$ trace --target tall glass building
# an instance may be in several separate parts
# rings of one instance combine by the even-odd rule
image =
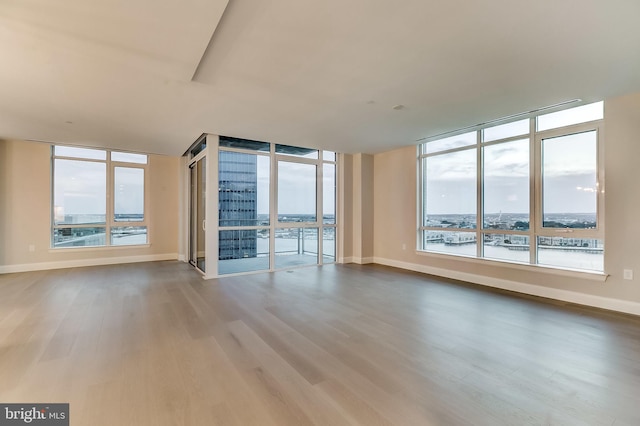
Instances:
[[[224,226],[232,226],[255,225],[257,218],[257,165],[256,156],[233,152],[219,151],[219,216],[220,224]],[[228,230],[220,232],[219,241],[219,260],[257,257],[257,230]]]

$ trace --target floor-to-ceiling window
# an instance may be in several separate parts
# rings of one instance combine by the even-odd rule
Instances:
[[[218,274],[240,273],[270,269],[270,200],[271,170],[270,143],[247,141],[221,137],[219,142],[218,161]]]
[[[335,262],[336,255],[336,154],[333,152],[220,136],[218,147],[218,275],[281,269]]]
[[[591,104],[485,127],[450,137],[427,141],[419,146],[417,159],[420,176],[420,209],[418,249],[425,252],[482,258],[497,261],[583,271],[604,272],[604,180],[602,136],[604,106],[601,101]]]

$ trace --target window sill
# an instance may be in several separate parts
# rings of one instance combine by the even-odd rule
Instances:
[[[124,250],[122,249],[133,249],[148,248],[152,245],[148,244],[131,245],[111,246],[80,246],[74,247],[52,248],[48,249],[49,253],[54,253],[75,252],[80,251],[84,252],[99,251]]]
[[[599,282],[605,282],[610,275],[602,272],[570,269],[561,269],[554,267],[542,265],[534,265],[511,262],[503,261],[492,259],[482,259],[468,256],[452,254],[446,254],[416,250],[415,252],[417,255],[441,259],[454,260],[458,260],[467,263],[471,263],[485,265],[500,268],[509,268],[524,271],[549,274]]]

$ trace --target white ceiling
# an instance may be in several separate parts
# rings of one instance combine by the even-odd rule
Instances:
[[[576,98],[593,101],[640,90],[640,0],[488,0],[484,2],[455,0],[228,0],[188,0],[0,0],[0,137],[97,146],[180,156],[202,132],[348,152],[378,152],[413,144],[420,138]],[[395,104],[404,104],[405,109],[393,110]]]

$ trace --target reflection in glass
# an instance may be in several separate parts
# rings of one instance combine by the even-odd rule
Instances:
[[[224,136],[220,136],[219,141],[219,146],[224,147],[257,151],[264,152],[270,152],[270,144],[271,143],[230,137]]]
[[[286,228],[284,229],[276,229],[275,234],[276,238],[275,243],[275,268],[278,269],[297,266],[318,264],[318,228]]]
[[[218,272],[220,275],[269,269],[269,229],[240,230],[227,230],[219,232],[219,241]]]
[[[539,236],[537,239],[537,247],[538,263],[542,265],[556,266],[560,267],[583,270],[599,271],[603,271],[604,259],[604,240],[587,238],[569,238],[561,237]]]
[[[53,228],[53,248],[77,247],[98,246],[104,246],[106,243],[106,232],[105,227],[80,227],[76,228],[69,227],[65,228]]]
[[[477,135],[475,131],[471,132],[446,138],[427,142],[424,146],[425,153],[428,154],[447,150],[455,148],[473,145],[477,143]]]
[[[542,131],[570,125],[582,123],[590,121],[602,119],[604,114],[603,101],[594,103],[543,115],[537,117],[537,130]]]
[[[326,161],[336,161],[336,153],[331,151],[322,151],[323,155],[323,160]]]
[[[53,208],[54,224],[81,224],[106,223],[106,163],[59,159],[54,159],[54,199]]]
[[[117,162],[124,162],[140,164],[147,164],[148,159],[148,155],[130,153],[118,152],[111,152],[111,160]]]
[[[224,151],[219,152],[219,226],[256,226],[269,224],[269,200],[270,160],[267,156]]]
[[[316,165],[278,161],[278,222],[316,222]]]
[[[323,224],[336,224],[336,211],[335,207],[336,193],[336,166],[333,164],[323,164]]]
[[[85,159],[106,160],[106,151],[104,150],[91,149],[66,146],[54,146],[54,155],[68,157]]]
[[[516,141],[487,146],[483,148],[484,174],[484,189],[483,193],[484,201],[483,210],[484,208],[483,229],[529,230],[529,189],[530,185],[529,172],[529,139]]]
[[[596,227],[597,202],[597,156],[596,131],[590,131],[582,133],[552,138],[543,139],[542,144],[543,168],[542,184],[543,188],[543,227],[548,228],[578,228],[583,229]]]
[[[283,154],[298,157],[312,159],[318,159],[318,150],[310,148],[306,148],[286,145],[276,144],[275,149],[276,154]]]
[[[144,221],[144,169],[139,168],[115,167],[114,174],[114,217],[117,222]]]
[[[112,227],[110,231],[111,233],[111,238],[110,243],[117,246],[126,245],[138,245],[147,244],[147,227]]]
[[[427,251],[472,256],[476,257],[477,251],[476,232],[455,231],[425,230],[423,233],[423,246]]]
[[[505,234],[483,234],[484,257],[487,258],[526,263],[530,263],[529,235]]]
[[[206,158],[203,157],[190,166],[191,170],[191,195],[190,228],[190,262],[203,272],[206,272],[206,247],[205,240],[206,234],[205,230],[206,226],[205,220],[206,216]]]
[[[465,228],[476,228],[476,194],[477,188],[476,183],[477,179],[476,170],[476,148],[456,152],[428,157],[423,160],[425,173],[424,189],[425,211],[424,225],[429,226],[446,228],[450,227]]]
[[[324,228],[323,235],[323,263],[331,263],[336,261],[336,243],[335,238],[336,232],[336,228],[331,227],[329,228]]]
[[[487,128],[482,130],[483,140],[485,142],[493,141],[505,138],[513,137],[521,135],[525,135],[529,133],[529,119],[522,120],[496,126]]]
[[[206,149],[206,137],[205,137],[199,141],[191,150],[190,153],[190,157],[192,158],[196,156],[205,149]]]

